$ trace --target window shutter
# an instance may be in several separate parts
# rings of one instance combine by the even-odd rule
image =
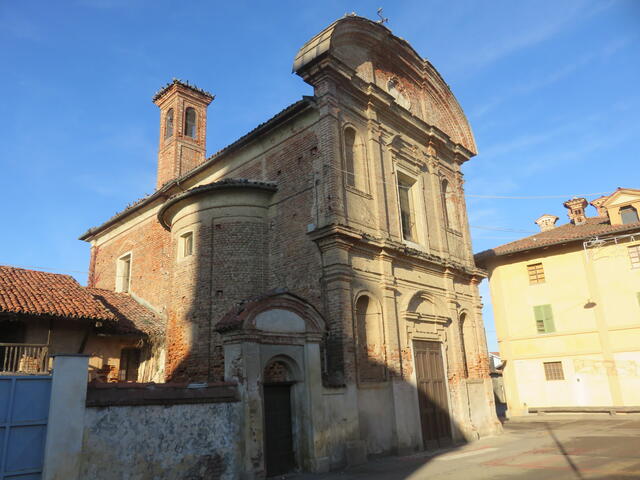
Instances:
[[[545,318],[544,322],[545,326],[545,332],[549,333],[551,332],[555,332],[555,328],[551,306],[552,305],[545,305],[543,306]]]
[[[639,307],[640,305],[640,292],[637,292],[637,297]]]
[[[536,328],[538,333],[548,333],[555,332],[555,329],[552,312],[551,305],[540,305],[538,306],[534,306],[534,316],[536,324]]]
[[[544,315],[543,306],[535,306],[534,309],[534,315],[536,324],[537,332],[540,333],[545,333],[545,321]]]

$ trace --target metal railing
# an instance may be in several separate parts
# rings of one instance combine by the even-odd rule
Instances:
[[[40,344],[0,343],[0,373],[40,374],[49,372],[49,345]]]

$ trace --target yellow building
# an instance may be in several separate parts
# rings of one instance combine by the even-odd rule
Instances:
[[[587,217],[585,210],[589,203],[583,198],[574,198],[564,203],[571,222],[560,226],[555,225],[558,217],[544,214],[536,222],[540,228],[540,233],[479,253],[475,257],[477,265],[488,270],[493,308],[501,358],[505,361],[504,382],[510,416],[522,415],[534,411],[583,411],[625,409],[640,406],[640,220],[640,190],[618,189],[613,193],[590,202],[598,211],[597,217]]]

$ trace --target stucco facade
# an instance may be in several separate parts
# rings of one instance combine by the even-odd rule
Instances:
[[[574,407],[576,411],[597,407],[639,407],[640,403],[640,227],[637,216],[623,223],[619,209],[639,208],[640,191],[621,189],[611,195],[592,202],[599,212],[597,217],[586,217],[584,199],[572,199],[565,204],[572,222],[560,227],[553,227],[557,217],[552,217],[552,223],[540,222],[543,233],[476,255],[478,264],[488,269],[492,301],[501,358],[504,363],[504,382],[510,416],[527,414],[529,409]],[[542,306],[551,314],[544,318],[535,311],[543,312]]]
[[[237,381],[242,402],[241,470],[247,478],[269,474],[269,395],[286,390],[290,400],[291,468],[321,472],[357,462],[373,454],[403,453],[498,432],[477,286],[483,273],[474,266],[463,194],[462,164],[476,154],[472,132],[455,98],[433,66],[383,26],[353,15],[335,22],[301,48],[294,62],[294,71],[314,87],[314,96],[304,98],[210,158],[191,156],[186,161],[166,144],[192,142],[184,137],[195,132],[197,145],[204,145],[205,105],[213,96],[176,80],[159,92],[154,100],[161,108],[160,165],[156,192],[82,237],[92,243],[91,285],[118,289],[122,258],[129,259],[128,290],[167,316],[166,380]],[[166,99],[193,105],[198,115],[195,130],[174,127],[173,136],[166,137]],[[435,372],[431,379],[425,365]]]

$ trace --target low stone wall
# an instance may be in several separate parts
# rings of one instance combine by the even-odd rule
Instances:
[[[220,384],[193,388],[171,385],[155,385],[123,387],[89,387],[84,420],[84,430],[79,478],[97,480],[125,479],[130,480],[166,480],[233,479],[238,477],[239,453],[238,443],[241,410],[233,384]]]

